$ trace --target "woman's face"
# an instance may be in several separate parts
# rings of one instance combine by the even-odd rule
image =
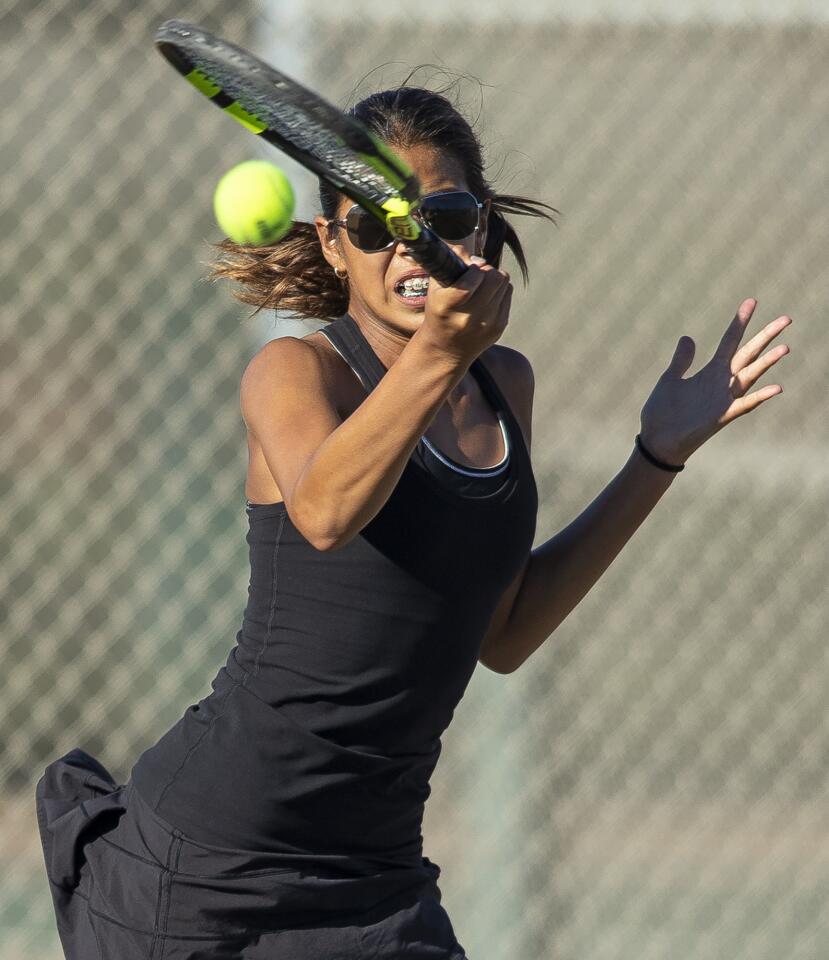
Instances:
[[[400,241],[381,251],[365,252],[354,246],[342,226],[334,227],[329,235],[324,217],[317,216],[315,222],[324,254],[332,269],[336,266],[341,276],[346,270],[349,296],[348,311],[352,317],[392,328],[409,336],[418,328],[424,316],[424,306],[405,303],[394,288],[403,275],[420,267]],[[456,190],[469,191],[461,166],[453,157],[441,153],[428,144],[408,148],[393,147],[398,156],[414,170],[421,186],[421,195]],[[481,256],[485,239],[487,203],[481,213],[480,229],[463,240],[445,243],[460,254]],[[336,219],[343,219],[354,202],[345,197],[337,208]]]

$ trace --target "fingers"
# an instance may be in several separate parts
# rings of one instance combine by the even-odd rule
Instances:
[[[459,302],[465,302],[474,296],[479,305],[496,302],[503,294],[507,286],[511,286],[509,274],[487,263],[483,258],[475,256],[468,256],[464,258],[468,264],[467,270],[452,284],[453,288],[466,292]]]
[[[505,323],[508,317],[511,305],[511,301],[513,292],[513,287],[511,283],[507,283],[503,288],[499,301],[492,301],[497,304],[498,310],[498,318],[500,323]]]
[[[753,362],[744,367],[735,374],[734,379],[739,387],[738,396],[746,392],[759,378],[765,372],[784,356],[790,352],[788,345],[780,344]]]
[[[778,384],[773,384],[764,387],[744,397],[737,399],[729,408],[723,420],[723,424],[727,423],[751,411],[764,402],[772,397],[782,393],[782,387]]]
[[[485,272],[478,263],[467,260],[467,269],[449,285],[450,289],[467,292],[469,294],[477,290],[484,281],[485,277]],[[479,260],[481,265],[486,263],[479,258],[472,258],[475,260]]]
[[[470,256],[469,261],[470,265],[478,267],[482,273],[492,277],[494,282],[498,282],[495,278],[501,277],[506,283],[510,283],[510,274],[506,271],[489,264],[484,258],[476,256]]]
[[[508,323],[513,290],[513,286],[506,271],[501,271],[488,264],[483,270],[488,274],[483,284],[477,290],[475,296],[476,302],[475,309],[484,311],[492,317],[497,328],[501,330],[505,329]]]
[[[783,315],[768,324],[747,343],[741,347],[733,357],[731,369],[732,373],[736,374],[757,357],[767,345],[792,322],[790,317]]]
[[[748,298],[742,302],[736,314],[726,330],[714,355],[715,360],[730,362],[734,354],[757,304],[755,298]]]
[[[488,302],[492,306],[503,306],[506,301],[507,307],[511,301],[513,291],[513,287],[507,274],[505,279],[503,278],[498,282],[493,283],[493,293]]]

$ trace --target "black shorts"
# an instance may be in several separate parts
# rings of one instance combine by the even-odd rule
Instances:
[[[48,765],[36,788],[36,810],[59,935],[67,960],[299,960],[390,960],[404,956],[409,960],[466,960],[432,878],[386,898],[383,877],[329,877],[312,870],[275,867],[272,855],[195,843],[162,819],[141,799],[131,782],[118,786],[103,765],[82,750],[76,749]]]

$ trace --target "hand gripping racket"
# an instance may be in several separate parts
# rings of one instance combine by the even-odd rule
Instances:
[[[215,36],[195,24],[169,19],[156,31],[155,44],[161,54],[201,93],[256,135],[274,145],[354,201],[384,224],[391,235],[403,242],[416,261],[438,281],[448,286],[468,268],[446,243],[411,215],[421,201],[420,185],[413,171],[382,141],[357,120],[241,48]]]

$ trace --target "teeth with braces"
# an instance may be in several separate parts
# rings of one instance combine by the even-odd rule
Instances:
[[[427,289],[429,284],[429,277],[418,277],[405,279],[400,286],[404,291],[419,291]]]

